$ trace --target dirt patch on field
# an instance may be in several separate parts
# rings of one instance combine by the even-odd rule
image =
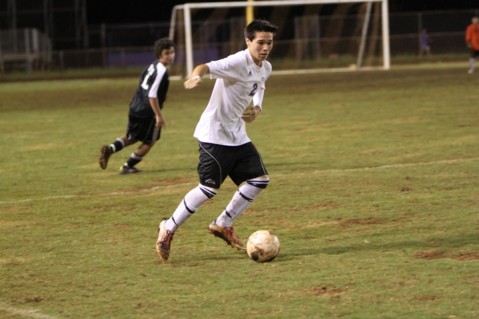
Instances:
[[[458,260],[479,260],[479,252],[473,252],[471,253],[462,253],[458,255],[456,255],[450,258],[452,258]]]
[[[444,253],[445,252],[433,251],[418,251],[420,252],[416,252],[414,256],[417,258],[430,260],[435,259],[447,258],[446,257]]]
[[[319,286],[317,287],[313,287],[313,290],[312,288],[313,294],[314,294],[318,296],[327,296],[334,297],[338,298],[346,292],[344,289],[340,289],[335,287]]]
[[[382,224],[386,223],[384,221],[372,218],[367,218],[365,219],[351,219],[343,220],[339,221],[340,226],[345,227],[351,226],[354,225],[373,225]]]
[[[473,260],[479,260],[479,252],[462,253],[455,255],[451,255],[441,251],[418,251],[420,252],[416,252],[414,256],[417,258],[429,260],[437,259],[450,258],[456,260],[464,261]]]
[[[434,301],[439,299],[439,297],[438,296],[430,295],[425,295],[423,296],[419,296],[414,299],[416,300],[425,302],[426,301]]]
[[[289,227],[284,228],[287,229],[300,229],[317,228],[327,226],[338,225],[343,228],[350,227],[357,225],[375,225],[384,224],[385,222],[380,220],[372,219],[349,219],[345,220],[339,219],[332,220],[316,221],[311,221],[305,224],[300,226],[296,225]],[[288,225],[288,219],[284,219],[284,224]]]
[[[330,205],[322,204],[318,204],[316,205],[303,206],[295,207],[288,207],[288,210],[292,212],[299,211],[317,211],[322,210],[335,209],[341,207],[338,205],[334,204]]]

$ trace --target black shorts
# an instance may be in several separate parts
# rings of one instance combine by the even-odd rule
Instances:
[[[200,182],[203,185],[219,189],[228,175],[236,185],[240,185],[244,181],[268,174],[261,157],[255,146],[251,142],[238,146],[228,146],[199,142],[199,158],[198,171]]]
[[[479,50],[475,50],[471,49],[470,51],[471,53],[471,57],[474,58],[478,57],[479,55]]]
[[[129,118],[126,135],[129,140],[134,140],[143,142],[145,144],[151,144],[159,139],[161,134],[161,128],[156,127],[156,118],[140,118],[129,115]]]

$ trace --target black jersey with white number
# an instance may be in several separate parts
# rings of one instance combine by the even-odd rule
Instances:
[[[163,64],[156,60],[143,71],[140,77],[139,85],[130,103],[130,109],[129,113],[131,116],[143,118],[151,117],[155,116],[154,112],[151,107],[149,102],[149,98],[157,98],[161,110],[163,107],[163,103],[165,102],[169,84],[169,76],[166,68]]]

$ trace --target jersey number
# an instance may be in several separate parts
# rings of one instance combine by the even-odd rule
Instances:
[[[258,84],[256,83],[254,83],[253,88],[249,94],[249,96],[254,96],[256,93],[258,88]]]
[[[148,90],[149,89],[148,80],[151,75],[155,72],[155,68],[153,64],[151,64],[148,69],[148,73],[145,77],[141,85],[141,86],[144,90]]]

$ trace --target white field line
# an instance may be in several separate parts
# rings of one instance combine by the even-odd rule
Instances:
[[[346,169],[339,169],[317,170],[307,173],[303,173],[306,174],[316,173],[345,172],[363,171],[372,170],[377,170],[395,168],[413,167],[422,166],[449,164],[454,164],[467,162],[471,162],[479,160],[479,157],[474,158],[455,159],[449,160],[443,160],[427,162],[421,162],[401,164],[381,165],[382,166],[366,167]]]
[[[315,170],[308,172],[300,173],[296,173],[274,174],[277,176],[285,177],[292,175],[296,176],[334,173],[339,172],[355,172],[373,170],[391,169],[409,167],[436,165],[461,163],[475,161],[479,160],[479,156],[475,158],[470,158],[434,161],[428,162],[421,162],[402,164],[380,165],[382,166],[366,167],[343,169],[335,169]],[[159,189],[163,189],[196,184],[196,181],[191,183],[181,183],[164,186],[157,186],[147,189],[127,191],[120,191],[102,194],[80,195],[67,195],[49,196],[38,198],[30,198],[11,201],[0,201],[0,205],[20,204],[28,202],[61,199],[77,198],[100,197],[105,197],[136,193],[149,192],[155,191]]]
[[[3,302],[0,302],[0,311],[3,311],[9,313],[13,315],[17,315],[23,317],[37,319],[56,319],[56,317],[51,316],[39,313],[37,310],[29,309],[22,309],[14,307],[11,306]]]
[[[119,191],[107,193],[100,194],[80,195],[65,195],[49,196],[38,198],[31,198],[23,199],[12,201],[0,201],[0,205],[18,204],[36,201],[40,201],[60,199],[78,198],[101,197],[107,197],[120,195],[137,193],[150,192],[160,189],[174,188],[175,187],[195,184],[193,183],[178,183],[170,185],[162,186],[156,186],[146,189],[127,191]]]

